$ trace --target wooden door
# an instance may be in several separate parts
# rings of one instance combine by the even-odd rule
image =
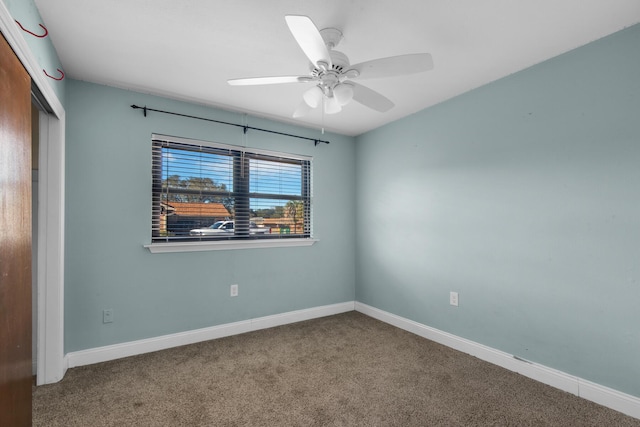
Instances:
[[[31,88],[30,77],[4,38],[0,34],[0,426],[31,426],[32,395],[31,306]]]

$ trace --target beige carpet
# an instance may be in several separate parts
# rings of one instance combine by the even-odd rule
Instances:
[[[640,426],[640,421],[521,376],[354,312],[334,316],[69,370],[61,383],[34,388],[33,421],[36,426],[403,426]]]

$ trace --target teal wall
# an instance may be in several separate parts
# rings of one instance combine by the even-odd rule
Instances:
[[[130,103],[240,123],[240,114],[67,79],[50,83],[66,109],[65,353],[356,299],[360,302],[636,396],[640,396],[640,262],[640,119],[640,55],[640,25],[621,32],[353,139],[250,117],[249,125],[332,140],[328,146],[251,131],[245,139],[237,128],[151,113],[146,118],[129,107]],[[160,133],[314,156],[314,233],[321,240],[312,247],[155,254],[142,247],[150,241],[150,134]],[[62,68],[48,39],[37,39],[24,35],[44,69]],[[40,18],[32,1],[1,0],[22,24],[37,27]],[[102,324],[102,309],[114,308],[114,323]],[[447,304],[452,290],[460,293],[460,307]],[[229,298],[229,284],[240,284],[240,297]]]
[[[245,139],[241,128],[150,112],[145,119],[142,111],[129,108],[133,104],[242,124],[242,115],[69,79],[67,83],[65,308],[65,352],[75,351],[196,329],[285,312],[354,300],[355,272],[355,171],[355,144],[353,138],[275,123],[267,120],[249,117],[248,125],[332,141],[328,145],[271,134],[249,131]],[[320,240],[311,247],[257,249],[161,254],[151,254],[143,245],[151,242],[151,133],[158,133],[313,156],[313,235]],[[114,309],[114,323],[102,324],[102,310]],[[229,285],[239,283],[239,297],[229,298]]]
[[[16,25],[27,43],[32,53],[40,65],[42,69],[46,70],[52,76],[59,77],[58,68],[64,71],[51,40],[50,33],[47,37],[41,38],[35,37],[19,29],[17,23]],[[23,27],[36,34],[44,34],[44,32],[39,26],[40,23],[46,27],[33,0],[0,0],[4,3],[13,18],[21,23]],[[51,79],[46,79],[60,101],[64,107],[65,102],[66,86],[66,79],[59,81]]]
[[[356,248],[356,300],[375,307],[506,352],[640,397],[640,49],[640,24],[356,138],[357,243]],[[449,291],[459,291],[460,307],[449,305]]]

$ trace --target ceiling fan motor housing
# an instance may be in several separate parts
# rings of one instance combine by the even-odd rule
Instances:
[[[344,53],[330,49],[329,53],[331,58],[332,63],[332,67],[326,71],[322,69],[317,67],[313,64],[310,65],[311,73],[314,77],[321,77],[325,73],[332,71],[339,74],[344,72],[349,68],[350,64],[348,57]]]

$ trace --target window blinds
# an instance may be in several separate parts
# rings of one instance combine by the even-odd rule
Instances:
[[[311,158],[228,145],[154,135],[152,139],[152,243],[183,241],[249,239],[274,239],[311,236]]]

